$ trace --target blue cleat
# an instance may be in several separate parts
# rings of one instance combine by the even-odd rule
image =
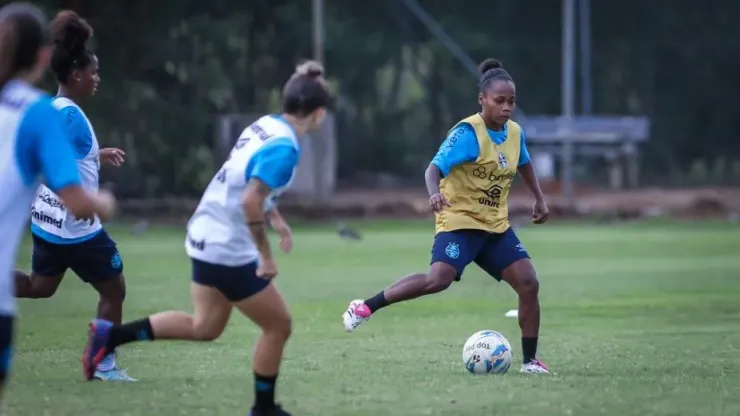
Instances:
[[[112,370],[104,371],[96,370],[93,376],[94,379],[104,381],[134,382],[138,380],[131,377],[123,370],[117,368],[113,368]]]
[[[92,380],[95,374],[98,364],[104,359],[107,354],[106,348],[110,334],[110,330],[113,325],[111,322],[100,319],[95,319],[90,323],[89,328],[88,340],[82,358],[83,370],[83,374],[86,380]]]

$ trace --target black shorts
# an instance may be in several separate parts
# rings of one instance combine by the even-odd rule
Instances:
[[[71,244],[57,244],[49,242],[33,234],[32,270],[35,274],[43,276],[61,276],[70,268],[84,281],[92,284],[108,280],[120,276],[123,271],[123,263],[115,243],[105,231],[101,230],[92,238],[82,242]]]
[[[270,284],[270,280],[264,279],[257,276],[257,262],[235,267],[214,264],[191,258],[192,264],[192,280],[197,283],[206,286],[212,287],[220,291],[229,301],[234,302],[240,301],[252,296],[262,291]]]
[[[14,317],[5,315],[0,316],[0,386],[4,383],[10,371],[12,356],[12,347],[13,335]]]
[[[465,268],[469,263],[474,262],[482,269],[497,280],[501,280],[503,272],[508,266],[521,259],[530,257],[513,230],[509,228],[504,233],[498,234],[491,233],[481,230],[459,230],[448,232],[439,232],[435,237],[433,246],[431,263],[442,262],[453,266],[457,272],[456,280],[459,281]]]

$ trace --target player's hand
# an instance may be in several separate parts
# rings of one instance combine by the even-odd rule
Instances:
[[[278,272],[276,263],[273,258],[261,258],[257,270],[257,276],[261,278],[269,280],[277,276]]]
[[[95,197],[94,195],[96,208],[95,210],[100,220],[104,222],[108,220],[115,214],[116,208],[117,203],[114,195],[109,190],[101,189]]]
[[[542,224],[546,222],[549,216],[549,210],[543,198],[542,200],[538,200],[534,203],[533,210],[532,222],[535,224]]]
[[[292,237],[292,233],[291,229],[285,221],[282,219],[271,221],[271,226],[280,237],[280,247],[283,252],[288,253],[292,250],[293,242]]]
[[[441,193],[436,193],[430,196],[429,201],[430,206],[435,213],[440,212],[445,208],[451,206],[443,194]]]
[[[126,153],[122,150],[117,148],[105,148],[100,150],[99,155],[100,160],[103,162],[116,167],[120,167],[125,161],[124,157]]]

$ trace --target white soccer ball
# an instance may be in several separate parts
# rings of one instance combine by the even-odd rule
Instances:
[[[475,333],[467,340],[463,348],[462,356],[465,367],[470,372],[476,374],[503,374],[507,372],[510,366],[512,358],[512,350],[509,341],[502,335],[496,331],[488,330],[484,330]]]

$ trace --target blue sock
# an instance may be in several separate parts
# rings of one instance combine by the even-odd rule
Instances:
[[[255,382],[255,401],[254,406],[257,410],[264,411],[273,409],[275,406],[274,396],[275,398],[275,386],[277,378],[277,375],[273,376],[262,376],[256,373],[254,374]]]
[[[119,346],[125,344],[138,341],[150,341],[154,340],[154,335],[149,318],[139,320],[119,325],[114,325],[110,330],[110,334],[108,344],[106,347],[108,351],[112,351]]]

